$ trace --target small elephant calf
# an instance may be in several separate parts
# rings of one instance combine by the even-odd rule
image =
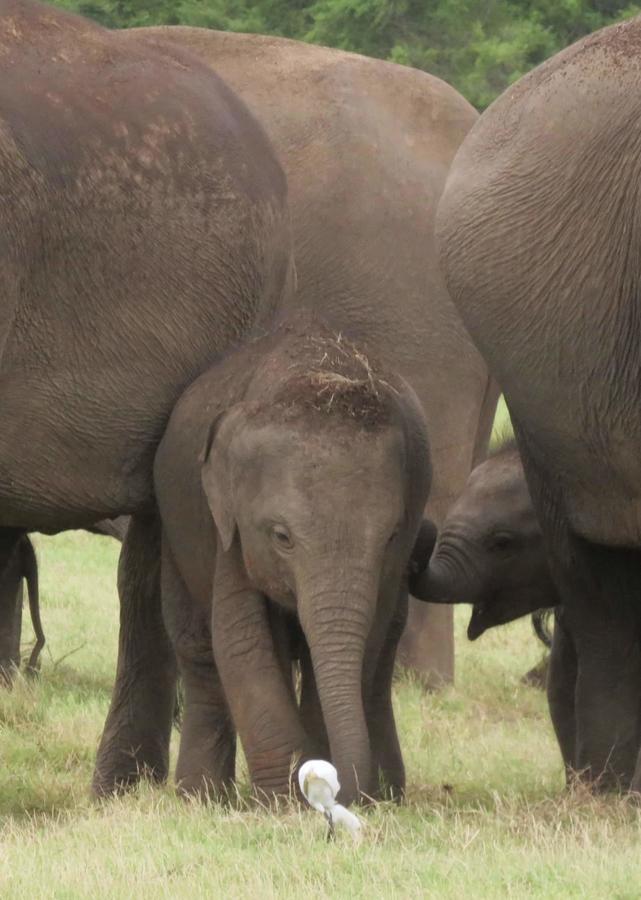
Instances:
[[[267,794],[287,792],[295,762],[317,754],[327,738],[332,760],[339,773],[342,803],[376,793],[379,773],[394,792],[403,791],[404,774],[391,703],[391,680],[396,648],[406,618],[407,566],[427,497],[431,474],[423,411],[408,384],[368,359],[362,350],[313,320],[290,322],[237,350],[199,378],[177,403],[156,456],[155,489],[163,525],[162,586],[164,615],[175,647],[185,692],[183,728],[176,776],[184,791],[221,790],[234,776],[234,731],[240,734],[254,787]],[[291,661],[277,652],[274,631],[283,615],[300,627],[309,656],[303,660],[303,694],[299,707],[291,685]]]
[[[468,629],[469,640],[475,640],[488,629],[514,620],[527,614],[554,608],[555,624],[547,680],[547,693],[551,717],[567,771],[571,770],[575,757],[574,697],[577,675],[576,654],[570,635],[564,627],[561,600],[551,576],[540,530],[530,497],[520,457],[515,443],[509,442],[473,470],[463,492],[451,509],[437,538],[432,523],[423,523],[410,565],[410,590],[415,597],[432,602],[472,603],[472,613]]]

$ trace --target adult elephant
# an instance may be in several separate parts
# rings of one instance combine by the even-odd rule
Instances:
[[[278,38],[179,27],[133,30],[129,36],[135,41],[146,35],[192,51],[214,67],[240,95],[264,126],[284,167],[288,181],[298,286],[297,302],[312,309],[406,379],[417,393],[426,413],[434,473],[429,512],[439,522],[463,487],[473,462],[484,455],[498,395],[447,294],[438,268],[434,236],[434,214],[453,155],[478,115],[454,89],[424,72],[348,53]],[[423,673],[428,682],[452,679],[453,671],[452,610],[411,602],[408,628],[401,648],[404,662]]]
[[[442,262],[450,292],[476,342],[505,391],[529,485],[564,606],[564,622],[578,656],[578,673],[572,711],[574,767],[604,787],[630,784],[634,774],[640,722],[641,652],[638,639],[641,620],[641,356],[639,284],[640,279],[638,194],[641,163],[640,69],[641,19],[635,19],[585,38],[523,78],[488,109],[463,145],[452,168],[439,213]]]
[[[86,527],[100,519],[132,514],[118,570],[122,626],[116,687],[99,755],[95,786],[100,792],[137,777],[142,770],[165,776],[174,696],[175,664],[161,618],[159,598],[159,541],[152,485],[152,458],[176,398],[213,360],[271,314],[286,284],[290,249],[285,180],[265,134],[242,103],[210,69],[176,47],[159,48],[30,0],[0,0],[0,410],[0,570],[24,532]]]

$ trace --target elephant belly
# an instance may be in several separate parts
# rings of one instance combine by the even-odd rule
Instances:
[[[104,395],[90,392],[86,384],[81,391],[65,380],[57,388],[55,376],[46,383],[4,375],[0,380],[0,527],[21,527],[45,531],[84,526],[99,519],[139,511],[149,503],[152,495],[151,472],[155,447],[161,436],[165,419],[171,407],[166,397],[146,395],[144,405],[132,386],[130,403],[108,401]]]

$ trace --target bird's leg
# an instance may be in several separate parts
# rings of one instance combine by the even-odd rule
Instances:
[[[334,823],[331,814],[331,809],[324,812],[325,819],[326,818],[328,823],[327,842],[335,841],[335,832]]]

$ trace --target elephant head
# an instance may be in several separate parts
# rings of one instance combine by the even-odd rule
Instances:
[[[515,445],[510,442],[473,470],[463,492],[449,511],[428,564],[424,558],[422,572],[413,575],[410,584],[412,593],[420,599],[436,602],[472,604],[473,610],[468,629],[468,639],[475,640],[491,627],[507,623],[536,610],[557,605],[557,593],[551,578],[541,532],[531,501],[521,461]]]
[[[305,351],[279,348],[263,365],[244,396],[215,421],[203,458],[202,485],[218,534],[221,559],[237,545],[249,583],[264,596],[297,614],[310,650],[333,762],[339,771],[343,799],[350,800],[372,788],[372,760],[363,703],[363,666],[365,653],[379,653],[384,630],[398,604],[405,570],[429,487],[428,451],[422,412],[408,386],[375,373],[370,364],[345,341],[304,341]],[[216,651],[216,602],[215,595],[213,637]]]

